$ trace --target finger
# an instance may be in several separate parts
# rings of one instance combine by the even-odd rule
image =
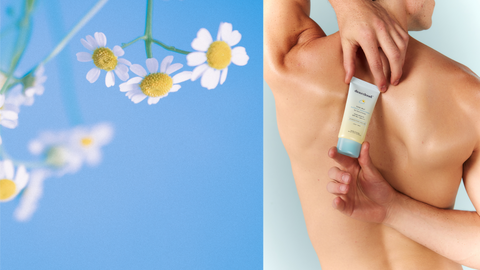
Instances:
[[[370,144],[367,142],[363,142],[360,154],[358,161],[364,172],[370,175],[374,175],[375,174],[377,170],[372,163],[370,155],[369,156]]]
[[[333,194],[338,195],[343,195],[347,194],[349,189],[349,185],[339,183],[335,182],[329,182],[327,185],[327,191]]]
[[[390,63],[391,76],[390,80],[393,85],[396,85],[397,81],[399,81],[401,77],[402,73],[403,63],[403,56],[401,52],[388,32],[384,31],[379,33],[379,43],[383,51],[388,59],[389,65]]]
[[[333,167],[329,169],[328,174],[329,178],[337,181],[344,184],[348,184],[349,183],[351,178],[349,173],[345,172],[341,170],[337,167]]]
[[[342,38],[343,61],[344,67],[346,74],[345,79],[345,83],[349,84],[351,80],[355,73],[355,64],[356,52],[358,48],[358,46],[352,44],[347,40],[343,40]]]
[[[386,80],[385,76],[383,72],[383,65],[380,56],[377,42],[365,42],[360,44],[364,52],[371,71],[375,79],[375,83],[381,92],[385,92],[387,88],[386,84]]]
[[[333,201],[333,205],[332,203],[333,208],[334,208],[338,210],[343,213],[344,211],[345,213],[345,208],[346,204],[345,201],[343,201],[340,197],[336,197]]]
[[[331,147],[328,152],[328,156],[334,160],[343,167],[347,168],[355,164],[356,163],[356,159],[341,154],[337,151],[336,147]]]

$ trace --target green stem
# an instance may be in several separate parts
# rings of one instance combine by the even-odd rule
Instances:
[[[152,41],[156,44],[162,47],[167,50],[187,55],[187,54],[191,53],[191,52],[178,49],[173,46],[169,46],[157,40],[153,39]]]
[[[7,78],[5,82],[0,91],[0,94],[4,94],[13,82],[13,74],[24,52],[25,52],[26,46],[30,37],[31,29],[31,15],[33,11],[33,7],[35,0],[25,0],[25,8],[23,16],[20,22],[20,31],[17,39],[15,45],[16,50],[14,52],[10,66],[10,67],[7,73]]]
[[[40,65],[44,64],[50,60],[62,51],[62,50],[70,40],[88,21],[105,5],[108,0],[99,0],[92,8],[74,27],[61,41],[54,49],[38,66],[34,68],[34,70]]]
[[[140,40],[145,40],[146,38],[146,36],[141,36],[137,38],[130,42],[126,43],[122,43],[122,44],[121,48],[123,49],[131,45]]]
[[[152,49],[152,44],[153,40],[152,35],[152,25],[153,1],[151,0],[147,0],[147,12],[146,17],[145,36],[145,46],[146,50],[147,58],[153,58]]]

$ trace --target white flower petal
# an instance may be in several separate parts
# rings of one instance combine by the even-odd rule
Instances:
[[[15,183],[17,186],[17,192],[21,191],[26,185],[27,184],[29,175],[28,174],[24,165],[20,165],[17,170],[17,173],[15,177]]]
[[[141,94],[143,94],[143,92],[139,89],[133,89],[135,90],[128,91],[126,94],[126,96],[130,99],[134,96]]]
[[[118,63],[126,64],[124,65],[130,66],[132,65],[131,62],[123,58],[119,58],[117,59]]]
[[[87,49],[91,51],[94,51],[95,50],[95,46],[91,45],[88,41],[82,38],[81,41],[82,45]]]
[[[132,84],[136,84],[140,83],[143,79],[142,77],[135,77],[133,78],[128,80],[127,83]]]
[[[219,28],[217,32],[217,39],[216,39],[217,41],[221,39],[221,31],[223,27],[223,24],[225,23],[221,22],[219,26]]]
[[[97,141],[97,145],[101,146],[109,143],[111,140],[113,136],[114,131],[112,125],[107,123],[101,123],[93,127],[91,133],[93,138]]]
[[[3,164],[4,166],[5,175],[7,179],[13,180],[14,174],[14,169],[13,162],[10,160],[4,160]]]
[[[120,84],[120,91],[123,92],[127,92],[133,90],[140,90],[140,88],[138,84],[131,84],[127,82],[125,83]]]
[[[2,162],[0,162],[0,179],[6,178],[5,177],[5,172],[4,163]]]
[[[138,94],[134,96],[131,98],[132,102],[136,103],[136,104],[144,100],[147,96],[145,94],[141,93],[142,94]]]
[[[181,87],[181,86],[177,84],[173,84],[175,85],[172,85],[172,87],[169,92],[177,92]]]
[[[114,45],[113,51],[114,55],[118,57],[121,56],[123,56],[125,52],[124,51],[120,46],[116,45],[115,47]]]
[[[44,145],[41,141],[37,140],[34,140],[30,142],[28,146],[29,151],[33,154],[36,155],[40,154],[42,151],[43,153]]]
[[[194,50],[201,51],[207,51],[209,47],[213,40],[208,30],[204,28],[203,28],[198,31],[197,36],[192,42],[191,45]]]
[[[27,88],[24,92],[25,96],[28,97],[33,97],[35,93],[36,92],[34,87],[31,87]]]
[[[100,74],[100,69],[99,69],[95,67],[93,68],[88,72],[86,77],[87,79],[90,83],[94,83],[98,78]]]
[[[208,68],[209,67],[208,64],[204,64],[197,67],[193,70],[191,80],[194,81],[200,77]]]
[[[89,44],[93,46],[95,48],[99,47],[98,43],[96,41],[91,35],[87,35],[86,38]]]
[[[156,73],[158,70],[158,60],[154,58],[150,58],[146,60],[146,64],[147,68],[150,73]]]
[[[18,118],[18,114],[16,112],[12,111],[2,111],[1,113],[2,119],[13,120],[17,120]]]
[[[125,81],[129,79],[128,68],[126,65],[122,64],[117,64],[117,66],[114,70],[118,77],[123,81]]]
[[[160,97],[149,97],[148,100],[148,104],[150,105],[159,103],[157,102],[162,98]]]
[[[165,73],[168,68],[172,62],[173,60],[173,55],[172,57],[171,55],[166,57],[162,60],[160,68],[160,72]]]
[[[145,77],[147,74],[146,70],[140,65],[138,64],[134,64],[130,66],[130,70],[134,73],[138,75],[138,76]]]
[[[207,60],[206,53],[202,52],[191,52],[193,53],[189,53],[186,58],[187,58],[187,65],[192,66],[196,66],[202,64]]]
[[[0,107],[3,107],[5,102],[5,95],[1,94],[3,95],[0,95]]]
[[[165,73],[168,75],[169,75],[174,72],[178,70],[183,67],[183,65],[179,63],[175,63],[175,64],[170,65],[167,69]]]
[[[98,45],[100,46],[98,47],[105,47],[107,42],[107,39],[104,33],[100,32],[96,32],[94,35],[95,39],[96,40]]]
[[[3,119],[0,121],[0,125],[4,126],[5,127],[10,129],[14,129],[18,124],[18,120],[11,120]]]
[[[211,35],[207,29],[203,28],[201,28],[197,33],[197,37],[193,40],[191,45],[194,50],[201,51],[207,51],[209,47],[213,40]]]
[[[225,41],[229,40],[232,32],[232,24],[228,23],[223,23],[221,26],[219,31],[221,31],[220,36],[221,34],[220,39],[224,41]]]
[[[222,85],[225,81],[227,77],[228,69],[228,67],[227,67],[221,71],[220,85],[221,83]]]
[[[218,85],[220,77],[220,70],[217,70],[212,68],[208,68],[203,75],[201,81],[201,85],[209,90],[216,88],[217,84]]]
[[[249,59],[249,58],[244,47],[238,46],[239,47],[235,47],[232,51],[232,57],[231,61],[235,64],[239,66],[242,66],[246,65]]]
[[[91,54],[86,52],[80,52],[76,54],[77,58],[78,61],[83,62],[88,62],[93,60]]]
[[[90,166],[95,166],[99,164],[101,160],[101,152],[97,149],[92,149],[91,151],[87,152],[85,158],[87,162]]]
[[[115,79],[114,72],[112,71],[108,71],[105,78],[105,82],[107,87],[110,87],[115,85]]]
[[[240,42],[242,35],[236,30],[232,32],[228,40],[226,40],[227,44],[232,47],[233,46],[234,46]]]
[[[184,71],[180,73],[179,73],[174,76],[173,75],[172,81],[173,79],[173,84],[175,84],[183,82],[187,80],[191,79],[192,73],[191,71]]]

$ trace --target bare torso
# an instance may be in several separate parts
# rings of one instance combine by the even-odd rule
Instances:
[[[326,191],[326,185],[330,180],[326,172],[335,164],[327,155],[328,149],[336,144],[347,96],[348,86],[343,81],[345,75],[342,63],[342,54],[339,35],[335,34],[319,39],[314,38],[300,46],[294,47],[285,58],[288,69],[274,72],[266,71],[265,77],[275,96],[279,132],[289,156],[309,235],[324,270],[339,269],[462,269],[460,265],[428,249],[386,226],[358,221],[343,215],[331,207],[334,196]],[[395,189],[417,200],[439,208],[453,208],[457,191],[461,181],[464,162],[472,155],[478,136],[474,116],[480,96],[478,92],[479,80],[470,70],[411,38],[401,83],[397,86],[390,86],[388,92],[380,96],[373,114],[366,138],[371,145],[370,153],[374,164]],[[359,55],[355,77],[372,82],[373,78],[364,59]]]

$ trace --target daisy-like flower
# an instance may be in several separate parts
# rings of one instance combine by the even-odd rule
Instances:
[[[21,165],[19,166],[15,176],[14,166],[11,160],[5,160],[0,162],[0,201],[2,202],[9,201],[16,197],[18,194],[26,185],[28,183],[29,175],[26,170],[25,166]]]
[[[100,163],[102,155],[101,154],[101,148],[107,144],[111,141],[114,133],[113,128],[110,124],[105,123],[101,123],[94,126],[92,128],[78,127],[73,130],[70,139],[70,144],[71,148],[81,154],[82,158],[90,165],[97,165]]]
[[[28,185],[25,189],[21,196],[20,202],[15,211],[14,214],[15,219],[19,221],[28,221],[31,217],[38,207],[38,202],[42,196],[43,192],[43,183],[45,179],[49,177],[50,173],[48,170],[43,169],[39,169],[31,172],[30,179]]]
[[[161,98],[166,97],[169,93],[177,91],[182,87],[178,84],[191,78],[192,72],[186,71],[181,72],[172,77],[170,75],[184,66],[178,63],[172,64],[173,56],[167,56],[162,60],[160,67],[160,72],[158,72],[158,61],[154,58],[150,58],[146,60],[146,65],[150,75],[141,65],[135,64],[131,66],[130,70],[141,77],[135,77],[120,85],[120,91],[125,92],[127,97],[135,103],[138,103],[148,97],[148,104],[156,104]]]
[[[81,155],[71,148],[69,144],[70,142],[70,137],[71,133],[66,131],[56,133],[50,132],[44,132],[37,138],[31,141],[28,146],[30,152],[35,155],[42,155],[44,161],[57,176],[62,176],[67,173],[75,173],[80,169],[83,161]]]
[[[241,39],[241,34],[236,30],[232,32],[232,24],[228,23],[221,23],[219,29],[217,36],[217,40],[213,41],[212,37],[207,29],[203,28],[198,31],[197,36],[192,43],[192,48],[197,51],[187,55],[187,64],[190,66],[198,66],[193,70],[192,77],[192,82],[202,76],[201,85],[210,90],[216,88],[219,82],[223,84],[226,79],[229,65],[233,63],[239,66],[243,66],[247,64],[249,58],[244,47],[238,46],[232,49],[231,47],[239,43]]]
[[[5,102],[5,95],[0,95],[0,125],[4,126],[4,127],[12,129],[16,127],[18,123],[18,116],[19,108],[13,104]]]
[[[93,52],[92,54],[85,52],[80,52],[76,54],[78,62],[88,62],[93,60],[95,67],[88,72],[86,78],[90,83],[94,83],[99,77],[101,70],[107,71],[105,82],[107,87],[114,86],[115,84],[115,80],[114,71],[123,82],[129,79],[128,68],[131,64],[127,59],[117,57],[124,56],[124,50],[118,45],[114,46],[113,51],[106,47],[107,40],[105,34],[97,31],[92,38],[89,34],[86,39],[81,39],[81,42],[85,48]]]
[[[44,92],[44,87],[43,85],[47,78],[48,77],[44,76],[45,69],[42,64],[34,71],[33,75],[29,74],[22,79],[22,82],[24,89],[23,93],[25,97],[22,105],[31,106],[34,102],[34,95],[42,95]]]

